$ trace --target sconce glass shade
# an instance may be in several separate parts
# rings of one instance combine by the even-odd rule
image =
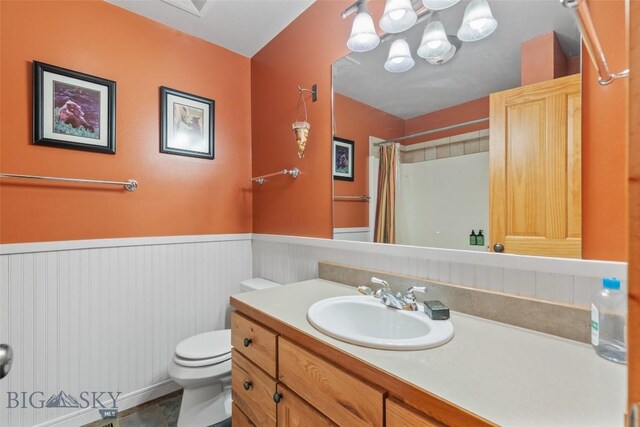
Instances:
[[[410,0],[387,0],[382,18],[379,23],[381,29],[388,33],[400,33],[412,27],[417,22],[417,15],[412,6]]]
[[[402,39],[397,39],[392,44],[390,48],[388,58],[384,65],[385,69],[390,72],[397,73],[405,72],[409,70],[414,66],[415,62],[411,55],[409,46],[406,40]]]
[[[456,4],[461,0],[423,0],[423,4],[427,9],[435,11],[443,10],[448,8]]]
[[[453,58],[457,50],[457,48],[453,45],[451,45],[451,46],[448,52],[447,52],[443,55],[442,56],[429,58],[425,58],[425,60],[431,64],[436,65],[441,65],[447,62]]]
[[[451,44],[448,39],[445,30],[444,25],[440,22],[437,17],[437,16],[427,24],[424,31],[421,43],[417,51],[417,55],[425,59],[442,57],[444,55],[451,49]]]
[[[380,39],[375,29],[373,19],[364,6],[359,6],[358,11],[353,23],[351,34],[347,42],[347,47],[354,52],[365,52],[375,49],[380,43]]]
[[[492,15],[488,2],[485,0],[473,0],[467,7],[464,14],[463,22],[456,36],[464,42],[470,42],[480,40],[488,36],[496,30],[497,26],[497,22]]]

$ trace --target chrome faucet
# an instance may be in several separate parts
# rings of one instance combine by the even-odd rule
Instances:
[[[394,295],[388,283],[380,278],[372,277],[371,282],[382,286],[374,294],[375,298],[380,299],[381,303],[388,307],[403,310],[416,311],[418,310],[418,306],[416,302],[415,292],[426,293],[427,291],[426,287],[422,286],[411,286],[404,294],[398,293]],[[370,289],[366,287],[360,287],[359,290],[363,293],[370,295]],[[364,288],[369,289],[369,293],[363,292]]]

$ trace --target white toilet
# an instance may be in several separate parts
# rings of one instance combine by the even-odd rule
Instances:
[[[171,378],[177,383],[184,388],[177,427],[201,427],[213,425],[231,417],[231,331],[227,329],[199,334],[186,339],[179,343],[176,347],[174,358],[169,367],[168,371]],[[275,282],[260,278],[253,278],[241,282],[241,291],[245,292],[264,289],[281,285]]]

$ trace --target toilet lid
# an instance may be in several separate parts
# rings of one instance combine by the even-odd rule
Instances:
[[[218,330],[199,334],[186,339],[179,343],[176,348],[176,356],[182,359],[188,359],[193,360],[204,359],[221,358],[221,356],[228,355],[231,351],[231,330]]]

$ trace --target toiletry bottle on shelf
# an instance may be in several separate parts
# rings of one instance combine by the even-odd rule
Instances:
[[[469,237],[469,244],[472,245],[477,245],[477,237],[474,230],[472,230],[472,232]]]
[[[479,232],[477,236],[476,237],[476,245],[480,246],[484,246],[484,239],[483,230],[479,230]]]
[[[626,363],[626,346],[625,342],[626,322],[626,296],[620,289],[620,281],[615,278],[603,278],[603,287],[594,297],[591,306],[591,342],[597,354],[606,359],[619,363]]]

